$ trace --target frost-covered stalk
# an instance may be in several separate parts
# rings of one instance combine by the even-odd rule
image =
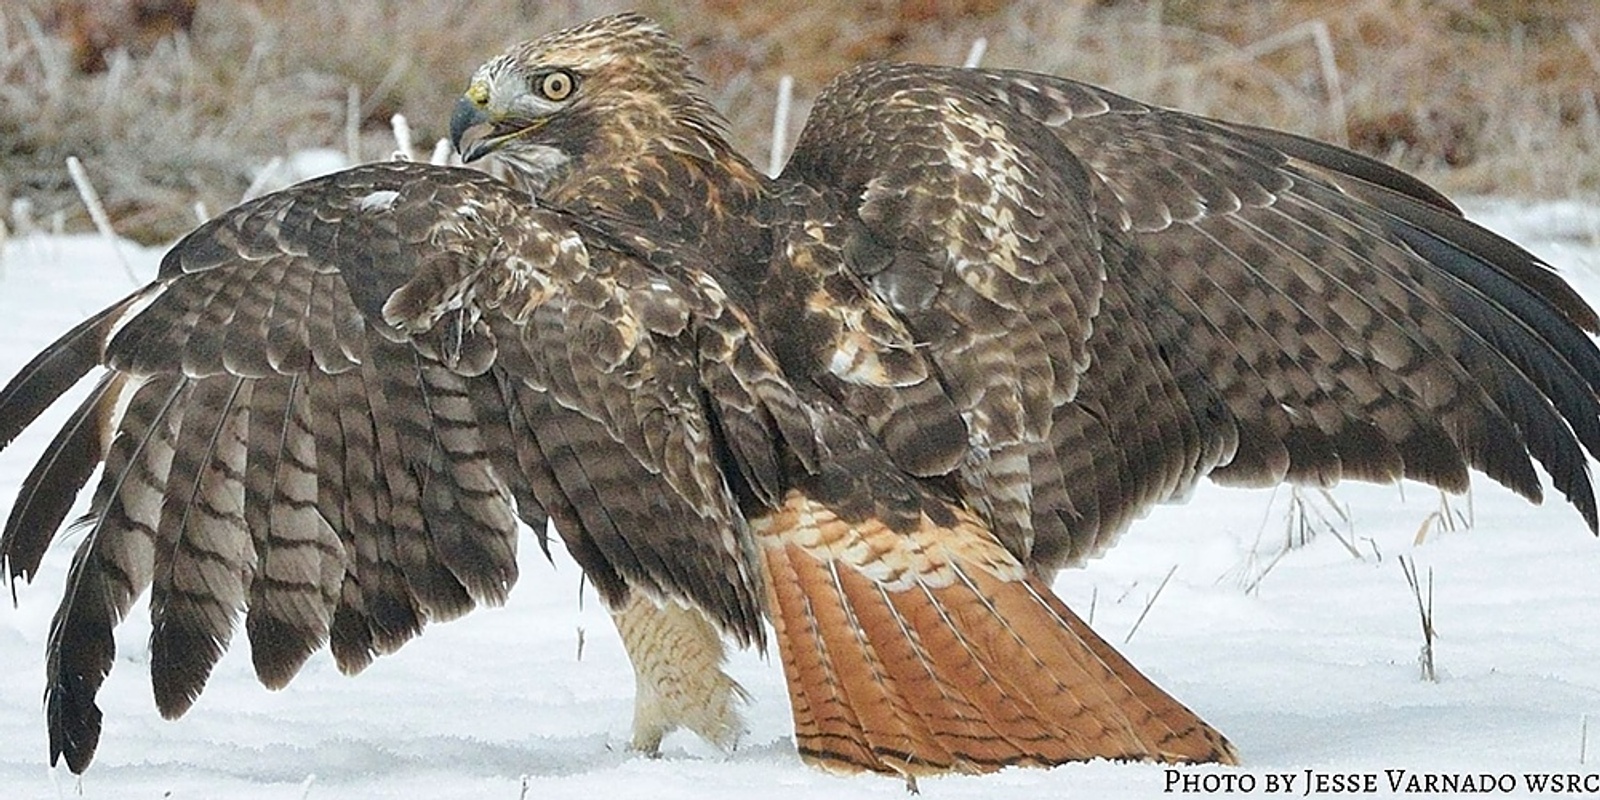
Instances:
[[[403,114],[397,113],[391,117],[391,127],[397,148],[393,158],[409,161],[415,161],[415,156],[412,133],[407,119]]]
[[[257,172],[252,182],[247,188],[242,197],[241,202],[253,199],[265,193],[270,185],[279,178],[279,173],[284,169],[285,163],[283,157],[275,156],[262,169]]]
[[[967,68],[975,68],[980,65],[987,49],[987,41],[986,37],[978,37],[972,42],[965,60],[963,66]]]
[[[451,164],[453,153],[450,143],[447,139],[441,138],[436,141],[430,157],[430,163],[437,166],[443,166]]]
[[[1467,510],[1465,514],[1452,508],[1448,493],[1438,489],[1439,508],[1424,518],[1414,538],[1413,545],[1420,545],[1435,526],[1443,532],[1472,529],[1475,524],[1475,509],[1473,503],[1473,495],[1470,485],[1467,492]]]
[[[69,156],[66,161],[68,172],[97,229],[106,240],[129,279],[136,286],[142,283],[121,250],[115,233],[103,204],[80,161],[76,156]]]
[[[791,75],[782,75],[779,80],[772,132],[767,174],[772,177],[776,177],[782,169],[786,149],[793,90],[793,79]]]
[[[351,164],[361,164],[360,147],[360,91],[358,86],[352,84],[348,87],[346,101],[345,138],[346,152]]]
[[[1346,143],[1348,135],[1347,107],[1332,41],[1326,21],[1315,19],[1263,39],[1244,49],[1242,55],[1254,59],[1304,40],[1309,40],[1316,52],[1319,66],[1327,96],[1333,137],[1340,145]]]

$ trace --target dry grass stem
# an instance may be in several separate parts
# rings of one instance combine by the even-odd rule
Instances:
[[[1422,590],[1413,559],[1402,556],[1398,559],[1403,572],[1415,598],[1422,629],[1423,643],[1419,656],[1419,662],[1423,680],[1430,682],[1437,682],[1434,654],[1435,631],[1433,621],[1433,575],[1431,567],[1428,572],[1426,596]]]
[[[1284,549],[1290,550],[1305,546],[1323,533],[1333,536],[1354,559],[1365,560],[1354,544],[1353,520],[1348,511],[1327,488],[1318,487],[1316,495],[1308,496],[1304,487],[1295,484],[1291,489],[1290,504],[1285,516]]]
[[[1175,572],[1179,565],[1175,564],[1168,572],[1156,589],[1151,595],[1140,614],[1124,639],[1124,644],[1129,643],[1141,625]]]
[[[1587,29],[1575,21],[1568,22],[1567,29],[1568,33],[1572,38],[1587,61],[1591,71],[1595,73],[1596,77],[1600,77],[1600,46],[1597,45]]]
[[[1475,526],[1475,508],[1473,502],[1473,495],[1469,487],[1467,494],[1467,509],[1465,513],[1453,508],[1448,493],[1438,489],[1439,507],[1424,518],[1418,528],[1413,541],[1413,546],[1422,544],[1433,530],[1445,532],[1454,532],[1460,530],[1469,530]]]
[[[1348,119],[1346,101],[1336,60],[1333,40],[1326,22],[1321,19],[1313,19],[1277,34],[1272,35],[1238,51],[1236,56],[1255,61],[1284,48],[1295,47],[1309,41],[1316,53],[1318,67],[1327,97],[1327,108],[1331,121],[1330,139],[1340,144],[1348,144]]]
[[[1377,540],[1371,537],[1363,537],[1362,541],[1365,541],[1373,552],[1374,560],[1379,563],[1382,563],[1383,557]]]
[[[1287,547],[1277,551],[1269,562],[1257,572],[1247,577],[1242,589],[1246,595],[1256,594],[1259,590],[1261,583],[1265,578],[1291,550]],[[1252,553],[1252,557],[1256,554]]]

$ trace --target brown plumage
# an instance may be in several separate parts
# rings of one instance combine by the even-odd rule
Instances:
[[[105,463],[50,639],[45,679],[52,756],[84,770],[100,733],[94,696],[114,658],[111,629],[145,588],[152,590],[152,673],[161,712],[175,717],[194,701],[242,617],[260,680],[279,687],[324,643],[351,673],[438,621],[505,598],[515,580],[515,523],[552,527],[615,612],[645,686],[675,695],[635,724],[641,748],[680,723],[717,739],[738,728],[729,712],[691,718],[679,694],[731,710],[739,696],[732,681],[683,682],[686,669],[717,671],[721,652],[703,642],[706,624],[746,645],[763,643],[770,618],[788,679],[801,755],[823,766],[916,774],[1085,759],[1232,760],[1230,744],[1119,657],[1049,592],[1053,573],[1104,548],[1154,503],[1180,498],[1203,477],[1239,484],[1415,479],[1459,491],[1474,468],[1537,501],[1536,461],[1594,529],[1597,516],[1585,458],[1600,451],[1600,355],[1589,338],[1600,319],[1545,263],[1471,223],[1432,189],[1375,161],[1295,136],[1160,110],[1066,79],[1016,72],[873,64],[844,74],[824,93],[782,176],[765,178],[729,146],[680,49],[649,21],[624,14],[519,45],[478,70],[450,125],[465,158],[503,157],[519,186],[468,170],[401,163],[362,166],[247,203],[202,226],[170,251],[154,284],[66,334],[0,392],[0,445],[98,364],[109,370],[25,481],[0,543],[8,576],[31,578],[78,490]],[[656,640],[639,629],[659,610],[683,611]]]

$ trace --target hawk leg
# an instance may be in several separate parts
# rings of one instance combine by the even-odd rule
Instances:
[[[682,726],[720,749],[730,750],[745,730],[738,707],[749,698],[744,689],[723,671],[726,653],[722,637],[703,612],[668,601],[661,603],[635,590],[624,606],[610,612],[635,670],[636,696],[631,748],[654,756],[664,736]]]
[[[847,523],[822,504],[795,491],[778,511],[753,521],[768,574],[766,585],[795,718],[796,744],[803,758],[819,766],[846,771],[868,770],[912,776],[950,771],[987,772],[1009,765],[1046,765],[1099,758],[1188,762],[1235,762],[1234,750],[1221,735],[1148,680],[1082,622],[968,514],[955,510],[956,522],[947,528],[924,517],[918,530],[899,533],[872,519]]]

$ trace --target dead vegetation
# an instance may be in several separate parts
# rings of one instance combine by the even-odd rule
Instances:
[[[793,128],[802,124],[810,98],[839,70],[872,58],[961,63],[977,38],[987,39],[985,65],[1043,70],[1099,83],[1149,101],[1343,141],[1415,171],[1450,191],[1569,196],[1600,191],[1600,22],[1588,0],[1265,0],[1247,6],[1223,0],[882,0],[824,3],[642,0],[631,5],[658,18],[689,45],[715,102],[731,116],[733,138],[755,159],[766,156],[778,79],[794,75]],[[118,231],[144,241],[164,241],[193,226],[196,202],[215,210],[237,201],[268,161],[311,146],[344,149],[347,98],[355,86],[360,156],[385,158],[393,148],[390,118],[407,115],[423,148],[442,133],[450,105],[473,66],[512,41],[620,8],[601,1],[443,0],[422,6],[373,0],[333,4],[302,0],[197,3],[192,0],[27,0],[0,8],[0,208],[24,197],[41,217],[64,212],[70,227],[89,229],[63,164],[78,155],[99,187]]]
[[[1418,662],[1423,680],[1432,683],[1438,682],[1438,674],[1435,661],[1435,642],[1436,636],[1433,613],[1433,576],[1432,567],[1428,571],[1425,591],[1419,577],[1414,558],[1401,556],[1398,560],[1416,602],[1423,642],[1419,651]]]

